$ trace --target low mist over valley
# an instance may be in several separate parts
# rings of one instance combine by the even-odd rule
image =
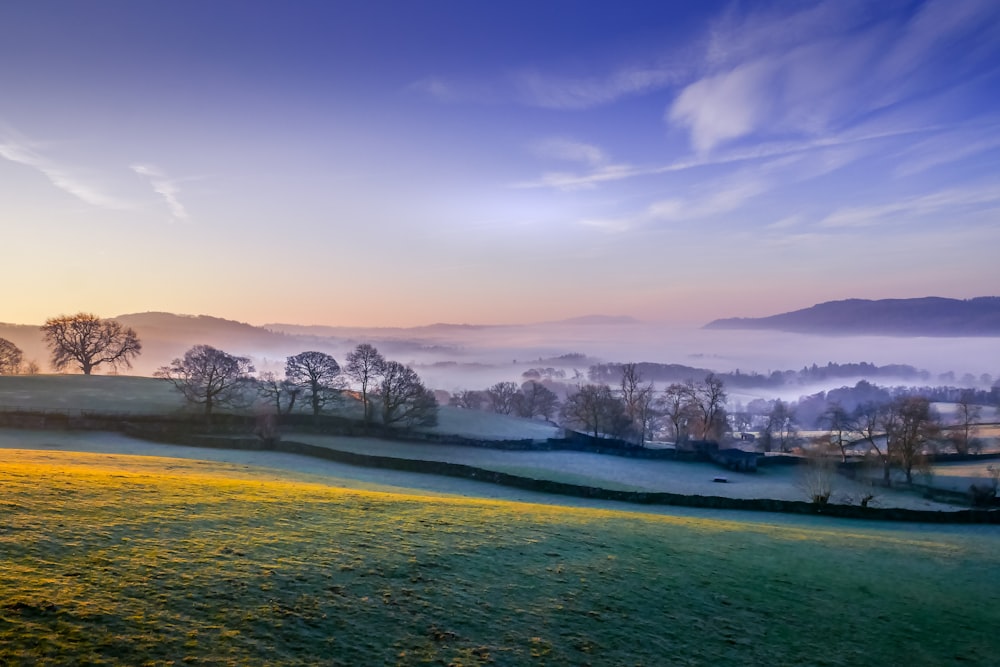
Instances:
[[[257,326],[204,315],[194,316],[152,312],[117,316],[116,320],[136,330],[144,350],[123,373],[149,376],[193,345],[207,344],[251,359],[259,371],[280,371],[286,357],[307,350],[321,351],[341,359],[359,343],[369,343],[417,370],[430,388],[451,392],[463,389],[480,389],[501,381],[519,381],[532,369],[552,369],[562,380],[571,384],[586,380],[590,367],[603,364],[642,363],[663,367],[645,374],[658,383],[696,379],[710,372],[746,376],[732,388],[745,396],[789,399],[865,379],[883,385],[941,384],[988,389],[1000,375],[1000,348],[995,337],[851,335],[830,326],[831,335],[711,326],[700,328],[661,324],[620,317],[586,316],[570,320],[516,325],[438,324],[408,328],[314,326],[276,323]],[[48,355],[37,326],[0,324],[0,337],[10,339],[45,371]],[[831,364],[844,367],[826,373],[802,371]]]

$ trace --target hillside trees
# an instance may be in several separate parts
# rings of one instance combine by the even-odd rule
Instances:
[[[10,375],[17,374],[21,369],[23,361],[23,355],[22,350],[10,341],[4,338],[0,338],[0,375]]]
[[[57,370],[64,370],[67,366],[75,365],[86,375],[90,375],[95,368],[104,363],[116,368],[123,366],[130,369],[132,359],[141,353],[141,343],[133,329],[125,327],[115,320],[103,319],[89,313],[79,313],[71,316],[61,316],[48,319],[41,328],[45,340],[52,352],[52,365]]]
[[[285,379],[292,385],[299,388],[304,400],[308,402],[314,415],[319,415],[323,408],[331,402],[339,398],[341,367],[331,355],[316,351],[308,351],[286,358]]]
[[[183,357],[174,359],[170,365],[161,367],[154,375],[171,383],[191,405],[202,406],[205,415],[209,418],[217,408],[240,406],[245,400],[245,390],[253,381],[251,375],[255,370],[248,357],[235,356],[207,345],[196,345],[187,351]]]

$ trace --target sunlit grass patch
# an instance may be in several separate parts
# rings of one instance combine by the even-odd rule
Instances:
[[[897,664],[904,655],[908,664],[994,664],[998,652],[1000,535],[988,526],[977,533],[845,523],[774,525],[757,519],[747,522],[341,489],[230,465],[154,458],[8,450],[0,460],[0,664],[464,664],[648,664]]]

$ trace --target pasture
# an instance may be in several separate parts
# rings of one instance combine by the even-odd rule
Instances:
[[[0,568],[0,664],[184,664],[719,665],[887,665],[996,664],[1000,655],[1000,579],[1000,531],[993,527],[875,525],[829,520],[726,519],[563,507],[339,487],[320,477],[204,461],[10,449],[0,452]]]
[[[22,409],[44,411],[87,411],[109,413],[154,414],[176,412],[185,406],[179,393],[164,381],[155,378],[128,376],[90,375],[16,375],[12,376],[0,376],[0,409]]]

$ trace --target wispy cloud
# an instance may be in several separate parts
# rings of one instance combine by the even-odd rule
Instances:
[[[635,165],[597,163],[587,172],[546,172],[540,178],[511,184],[515,188],[549,188],[567,190],[592,188],[599,184],[633,178],[685,171],[707,167],[774,159],[818,152],[825,155],[824,161],[830,163],[826,171],[838,168],[869,150],[864,144],[897,137],[922,134],[934,131],[939,128],[913,127],[887,131],[883,130],[855,131],[841,135],[823,137],[795,142],[779,142],[761,143],[750,147],[709,154],[699,154],[683,158],[667,164],[639,166]],[[841,150],[854,147],[852,151]]]
[[[516,73],[511,78],[518,99],[526,105],[552,109],[563,109],[570,110],[590,108],[607,104],[624,97],[645,93],[678,83],[685,75],[685,69],[674,65],[641,65],[624,67],[604,76],[578,77],[544,74],[536,70],[527,70]]]
[[[492,78],[474,82],[438,75],[427,76],[410,83],[406,88],[445,103],[471,102],[480,103],[511,102],[525,106],[559,110],[582,110],[606,105],[627,97],[644,94],[679,84],[690,78],[692,71],[685,58],[675,57],[650,58],[646,63],[621,65],[601,74],[577,75],[544,71],[538,68],[524,68],[496,75]]]
[[[8,130],[0,134],[0,157],[36,170],[46,177],[55,187],[90,205],[113,210],[124,210],[133,207],[129,203],[104,192],[71,169],[57,163],[37,150],[32,143]]]
[[[554,137],[537,142],[530,147],[537,156],[575,162],[581,162],[593,166],[603,165],[609,158],[602,149],[591,144],[561,137]]]
[[[176,220],[188,220],[189,216],[187,211],[178,198],[180,191],[175,180],[170,179],[158,168],[152,165],[144,164],[134,164],[130,166],[134,172],[149,179],[151,186],[156,193],[163,197],[172,216]]]
[[[977,124],[954,131],[938,133],[909,147],[898,156],[899,164],[894,170],[894,174],[901,177],[910,176],[938,167],[954,163],[976,155],[1000,148],[1000,125],[983,126]]]
[[[926,1],[911,18],[900,7],[861,5],[844,0],[797,5],[795,10],[755,9],[745,15],[732,10],[714,24],[701,76],[684,87],[666,111],[665,121],[689,132],[693,149],[703,153],[742,138],[759,139],[776,136],[816,137],[841,130],[888,106],[920,99],[930,91],[946,92],[961,84],[948,68],[927,66],[940,61],[951,62],[942,52],[961,42],[965,69],[973,68],[998,51],[1000,5],[989,0]],[[935,122],[928,116],[919,122]]]
[[[982,208],[994,208],[1000,205],[1000,186],[990,186],[948,189],[925,195],[906,198],[896,201],[867,206],[842,208],[832,213],[819,222],[821,227],[866,227],[883,224],[895,220],[910,221],[916,218],[941,212],[946,210],[954,213]]]
[[[433,75],[412,82],[406,86],[407,90],[430,97],[439,102],[448,103],[461,103],[465,102],[484,103],[490,103],[496,100],[497,95],[488,85],[481,83],[473,83],[451,80],[441,76]]]

